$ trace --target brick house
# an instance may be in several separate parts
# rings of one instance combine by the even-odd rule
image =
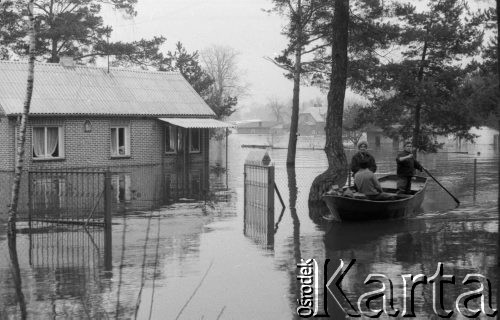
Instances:
[[[164,175],[169,182],[175,175],[176,184],[193,185],[200,189],[208,189],[208,162],[209,130],[213,128],[223,128],[229,125],[215,119],[215,114],[205,102],[179,73],[78,66],[71,63],[61,64],[37,63],[35,67],[35,83],[26,135],[25,166],[26,170],[86,168],[110,168],[118,172],[123,167],[146,166],[157,167]],[[16,138],[25,95],[28,65],[22,62],[0,61],[0,160],[0,173],[4,173],[3,181],[10,180],[8,176],[14,171]],[[9,190],[4,190],[6,183],[1,184],[5,186],[0,189],[0,201],[8,197]]]

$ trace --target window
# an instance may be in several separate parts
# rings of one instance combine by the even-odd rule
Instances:
[[[201,143],[200,142],[201,130],[196,128],[197,129],[190,129],[190,135],[189,133],[190,141],[190,152],[200,152],[201,149],[200,148]]]
[[[33,152],[33,159],[48,159],[61,158],[64,156],[62,127],[52,126],[53,127],[45,126],[39,127],[33,127],[32,140]]]
[[[130,141],[129,132],[129,127],[111,127],[111,157],[130,156],[130,146],[129,139]]]
[[[172,126],[167,126],[165,129],[165,152],[168,153],[175,153],[177,150],[178,137],[177,136],[177,128]]]

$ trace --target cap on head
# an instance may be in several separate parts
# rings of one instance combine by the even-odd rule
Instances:
[[[358,149],[363,145],[367,148],[368,148],[368,143],[365,141],[359,141],[357,145]]]
[[[408,141],[405,141],[403,146],[406,147],[408,145],[412,145],[412,141],[410,140],[406,140]]]

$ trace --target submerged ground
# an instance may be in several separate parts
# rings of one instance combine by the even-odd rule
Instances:
[[[29,319],[296,319],[297,302],[301,293],[297,275],[297,263],[302,259],[315,258],[322,269],[325,259],[332,259],[332,273],[339,261],[356,261],[343,282],[343,288],[350,300],[355,301],[367,290],[363,282],[369,273],[383,273],[394,283],[395,307],[403,308],[401,274],[422,274],[432,276],[441,261],[446,273],[456,276],[456,283],[445,286],[444,307],[455,310],[453,317],[461,318],[454,307],[456,298],[465,290],[462,281],[468,273],[482,274],[491,281],[494,307],[496,303],[498,274],[497,259],[498,213],[497,205],[498,187],[498,153],[489,146],[473,145],[436,154],[419,155],[419,159],[428,170],[461,201],[460,207],[435,182],[430,182],[421,213],[415,217],[402,221],[338,224],[326,223],[308,209],[307,197],[312,180],[327,167],[323,150],[298,149],[296,169],[287,171],[284,165],[286,150],[276,149],[269,151],[276,168],[276,183],[286,205],[282,216],[280,202],[276,201],[274,244],[268,247],[259,232],[244,234],[243,203],[243,162],[249,151],[240,145],[255,142],[254,137],[230,135],[228,189],[224,190],[226,175],[213,175],[211,184],[220,186],[210,201],[176,203],[153,210],[143,210],[114,215],[112,238],[112,267],[108,268],[104,265],[102,229],[68,227],[17,235],[17,252]],[[0,319],[15,319],[20,317],[5,231],[0,229],[0,307]],[[432,288],[428,286],[415,291],[416,319],[429,319],[435,317],[432,305]],[[377,160],[380,174],[395,172],[395,151],[389,147],[371,150]],[[476,194],[474,195],[474,159],[477,159]],[[217,151],[214,159],[225,159]]]

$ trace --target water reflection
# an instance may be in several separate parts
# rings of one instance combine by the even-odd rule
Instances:
[[[324,239],[327,257],[333,261],[356,259],[356,263],[342,283],[342,288],[350,301],[357,301],[361,294],[368,292],[370,287],[363,284],[363,280],[371,273],[382,273],[394,282],[395,304],[401,311],[404,304],[402,293],[404,289],[401,274],[410,273],[414,275],[423,274],[429,277],[435,274],[438,263],[442,262],[445,267],[445,274],[453,274],[457,279],[456,285],[446,285],[443,303],[448,309],[453,309],[455,300],[465,288],[460,285],[466,274],[479,273],[487,277],[495,284],[498,279],[496,260],[496,235],[492,228],[496,228],[496,221],[441,221],[418,219],[411,219],[402,221],[333,224],[331,230],[326,233]],[[435,316],[432,304],[433,295],[431,284],[416,290],[415,311],[420,319]],[[338,299],[344,303],[344,308],[349,309],[345,299]],[[479,307],[476,299],[470,307]]]
[[[276,182],[288,207],[279,220],[279,227],[274,226],[274,244],[272,252],[257,245],[241,232],[244,225],[242,169],[247,150],[238,148],[242,144],[233,137],[228,168],[210,170],[209,185],[220,187],[195,197],[187,193],[176,194],[174,174],[168,180],[161,169],[150,167],[121,168],[115,172],[113,195],[115,207],[127,213],[116,212],[113,219],[111,268],[105,266],[102,229],[89,230],[91,238],[82,228],[43,230],[36,234],[23,233],[16,237],[22,291],[25,295],[28,317],[51,318],[131,318],[144,319],[174,319],[191,297],[180,317],[186,319],[216,319],[222,313],[221,319],[299,319],[296,310],[300,293],[296,264],[301,259],[316,258],[321,269],[325,259],[331,259],[327,274],[318,280],[320,284],[334,272],[340,260],[357,259],[341,286],[351,301],[355,301],[367,289],[363,281],[369,273],[382,272],[394,281],[395,307],[401,307],[402,273],[433,275],[439,262],[443,262],[445,271],[456,275],[456,285],[446,285],[445,306],[449,308],[463,288],[461,282],[467,273],[481,273],[498,284],[498,269],[496,265],[497,223],[497,178],[490,173],[497,171],[497,156],[483,151],[478,159],[477,194],[474,203],[472,191],[472,165],[476,154],[455,154],[419,155],[423,164],[462,201],[462,205],[456,209],[453,200],[435,184],[431,182],[420,215],[408,220],[354,224],[333,224],[314,218],[306,200],[311,181],[327,167],[323,150],[299,150],[295,170],[285,168],[286,150],[271,150],[271,156],[276,164]],[[22,315],[17,303],[16,288],[8,259],[0,259],[0,318],[16,318]],[[431,288],[427,286],[416,290],[415,310],[420,320],[434,317]],[[393,150],[374,150],[381,174],[395,171]],[[326,295],[330,318],[336,319],[336,302]],[[0,254],[7,256],[7,239],[0,230]],[[225,173],[229,174],[229,189],[226,191]],[[209,264],[212,268],[204,279]],[[338,297],[339,303],[347,303]]]
[[[22,282],[20,269],[18,257],[17,248],[16,232],[8,232],[8,242],[10,262],[11,262],[10,269],[14,284],[15,288],[14,306],[19,304],[20,311],[21,315],[21,319],[27,319],[26,303],[24,294],[22,290]],[[8,304],[3,307],[3,308],[7,308]],[[8,230],[11,230],[10,226]]]

